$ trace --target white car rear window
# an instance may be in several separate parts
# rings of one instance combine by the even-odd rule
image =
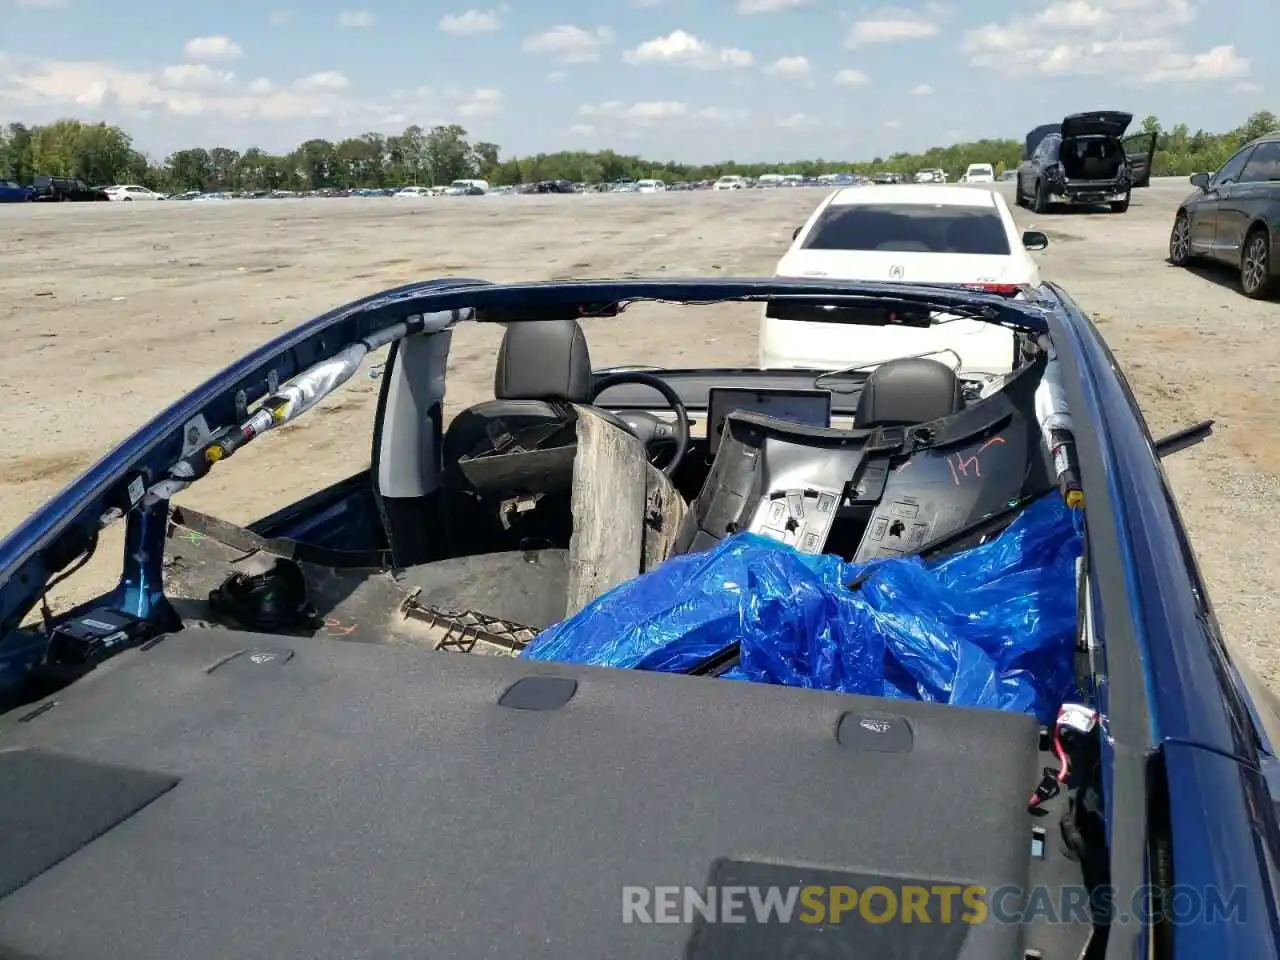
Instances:
[[[981,255],[1011,255],[1010,243],[1004,223],[994,207],[968,207],[933,204],[855,204],[830,206],[810,231],[803,244],[804,249],[829,250],[917,252]]]

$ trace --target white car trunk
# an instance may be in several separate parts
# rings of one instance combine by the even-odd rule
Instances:
[[[960,356],[960,369],[966,373],[999,375],[1012,370],[1014,345],[1012,331],[980,321],[956,319],[931,328],[876,327],[771,319],[762,321],[760,341],[760,365],[765,368],[785,367],[823,369],[878,363],[897,357],[950,348]],[[1031,282],[1008,256],[992,256],[884,251],[802,250],[790,253],[778,264],[777,275],[798,278],[813,277],[891,282],[961,284],[988,283],[1009,284]],[[955,358],[947,354],[937,358],[950,364]]]

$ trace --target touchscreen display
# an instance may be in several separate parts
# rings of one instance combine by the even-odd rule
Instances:
[[[750,411],[783,420],[816,427],[830,427],[831,395],[827,390],[757,390],[716,388],[710,391],[708,408],[708,445],[710,454],[714,455],[718,448],[726,417],[736,411]]]

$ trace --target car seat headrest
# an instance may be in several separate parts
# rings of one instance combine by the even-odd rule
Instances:
[[[579,323],[569,320],[515,322],[508,324],[499,349],[495,377],[494,395],[498,400],[556,400],[574,403],[586,403],[590,398],[592,387],[592,370],[587,341]]]
[[[858,427],[879,426],[903,426],[925,423],[951,415],[963,408],[962,384],[955,372],[943,362],[929,358],[917,357],[891,360],[881,364],[871,373],[864,385],[855,413],[855,422]]]

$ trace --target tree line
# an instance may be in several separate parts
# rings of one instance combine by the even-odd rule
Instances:
[[[861,161],[818,159],[771,164],[726,162],[700,165],[656,161],[613,151],[569,151],[503,159],[498,144],[472,140],[460,125],[410,126],[399,134],[368,133],[336,142],[314,138],[281,156],[254,146],[242,151],[223,146],[178,149],[159,162],[137,149],[130,135],[118,126],[65,119],[37,127],[12,122],[0,130],[0,179],[28,183],[37,175],[77,177],[95,185],[136,183],[164,192],[377,188],[440,184],[473,176],[497,184],[516,184],[558,179],[591,183],[628,178],[658,178],[669,182],[712,179],[725,174],[756,176],[769,171],[814,176],[832,172],[873,173],[884,171],[910,175],[923,168],[941,168],[954,180],[972,163],[993,163],[998,171],[1016,167],[1022,157],[1022,140],[986,139],[936,147],[919,154],[900,153]],[[1180,175],[1215,170],[1244,142],[1280,127],[1275,114],[1262,110],[1228,132],[1191,131],[1184,123],[1166,129],[1154,115],[1146,118],[1137,130],[1155,135],[1154,175]]]

